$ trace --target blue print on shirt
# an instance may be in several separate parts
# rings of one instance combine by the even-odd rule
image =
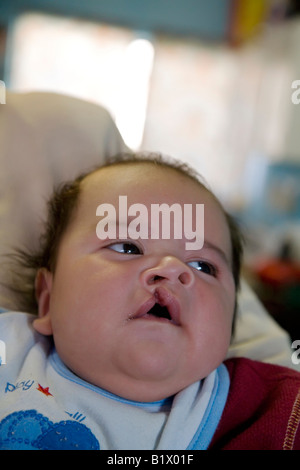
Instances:
[[[46,417],[34,410],[28,410],[15,412],[9,415],[0,422],[0,449],[5,450],[100,450],[99,444],[93,433],[84,425],[75,421],[70,420],[53,423]]]

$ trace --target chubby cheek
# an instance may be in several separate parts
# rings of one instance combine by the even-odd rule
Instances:
[[[57,304],[61,303],[67,306],[78,309],[80,308],[87,309],[101,305],[107,298],[108,302],[112,299],[113,291],[118,289],[117,283],[118,277],[112,268],[102,263],[97,262],[97,257],[94,261],[92,257],[87,257],[86,259],[78,260],[65,266],[57,272],[54,282],[53,296]]]
[[[205,355],[208,361],[222,361],[226,355],[231,339],[235,295],[233,290],[231,296],[228,291],[220,292],[222,293],[207,289],[203,295],[198,296],[196,305],[198,306],[195,312],[195,323],[191,322],[192,328],[190,331],[194,338],[194,343],[196,346],[198,356]]]
[[[105,338],[111,337],[106,327],[107,323],[106,319],[101,317],[101,312],[90,306],[85,306],[86,303],[85,298],[74,296],[68,302],[65,298],[63,302],[54,302],[51,308],[53,313],[52,318],[53,337],[56,349],[63,362],[75,373],[85,378],[84,373],[85,369],[92,365],[94,356],[101,358],[104,346]],[[93,301],[90,297],[89,302],[93,305]]]
[[[117,322],[122,314],[122,308],[128,295],[129,286],[128,283],[128,277],[117,275],[121,273],[110,267],[104,266],[100,266],[96,263],[81,263],[77,262],[67,268],[68,276],[65,276],[63,270],[57,272],[53,286],[50,302],[54,340],[63,342],[67,337],[69,345],[72,339],[72,348],[77,341],[81,343],[81,348],[85,343],[93,342],[93,338],[105,337],[106,332],[115,321]]]

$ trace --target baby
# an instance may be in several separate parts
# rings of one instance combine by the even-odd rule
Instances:
[[[17,312],[0,314],[0,335],[6,346],[6,363],[0,367],[0,449],[265,449],[300,448],[300,435],[298,429],[300,402],[300,375],[292,370],[243,359],[224,360],[231,340],[235,311],[242,251],[242,244],[238,228],[217,199],[196,174],[182,165],[166,161],[156,156],[122,155],[107,164],[84,175],[58,189],[50,202],[48,222],[39,252],[26,257],[27,267],[32,268],[36,285],[29,287],[29,303],[24,311],[37,312],[38,316]]]

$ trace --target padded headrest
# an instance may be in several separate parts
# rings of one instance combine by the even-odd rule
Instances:
[[[0,255],[8,253],[15,247],[34,247],[37,243],[46,212],[46,202],[56,184],[70,179],[102,162],[108,157],[126,149],[125,145],[108,111],[98,105],[69,96],[59,94],[38,92],[26,93],[12,93],[8,92],[6,96],[6,104],[0,105]],[[0,279],[6,276],[3,261],[0,265]],[[2,292],[0,287],[0,305],[4,306],[8,303],[1,297]]]

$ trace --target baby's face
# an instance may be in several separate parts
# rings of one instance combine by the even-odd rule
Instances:
[[[223,213],[207,191],[188,178],[172,170],[142,164],[107,167],[88,176],[83,182],[78,208],[61,241],[55,273],[44,272],[38,277],[37,286],[39,294],[39,318],[34,323],[35,329],[44,334],[53,334],[57,351],[64,363],[76,374],[88,382],[131,400],[142,401],[155,401],[174,394],[190,384],[206,376],[224,360],[230,342],[235,296],[235,287],[231,269],[231,248],[229,231]],[[126,195],[128,207],[135,203],[144,204],[151,215],[151,205],[166,203],[170,206],[175,203],[186,204],[204,204],[204,248],[187,250],[185,237],[166,239],[152,239],[150,234],[151,222],[149,215],[149,237],[137,239],[99,239],[96,234],[96,227],[99,220],[95,209],[104,202],[119,208],[119,195]]]

